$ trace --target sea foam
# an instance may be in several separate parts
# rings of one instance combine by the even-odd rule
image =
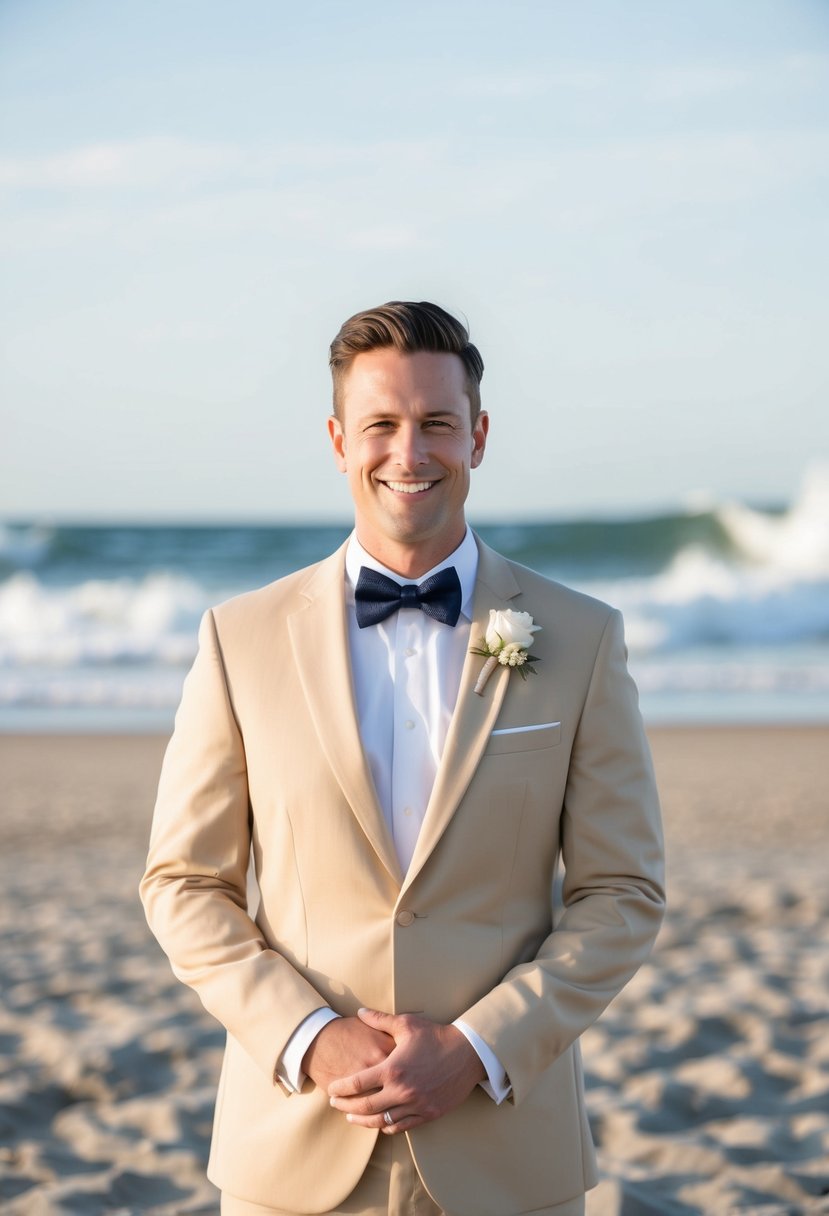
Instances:
[[[710,503],[675,515],[629,520],[583,520],[483,526],[484,538],[510,556],[621,608],[633,667],[647,706],[660,697],[682,705],[693,697],[765,696],[771,716],[780,697],[811,699],[809,714],[829,718],[829,470],[817,468],[806,477],[801,493],[787,510],[761,510],[736,503]],[[148,709],[171,718],[186,671],[195,655],[198,621],[208,606],[312,562],[332,551],[348,532],[345,527],[78,527],[16,524],[0,526],[0,707]]]

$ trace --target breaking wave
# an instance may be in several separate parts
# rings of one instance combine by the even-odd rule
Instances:
[[[485,540],[512,557],[613,604],[623,610],[632,663],[643,693],[800,690],[829,694],[829,469],[813,470],[789,509],[761,509],[725,502],[670,515],[628,520],[576,520],[478,527]],[[0,524],[0,706],[90,706],[175,708],[184,674],[194,655],[198,620],[208,605],[321,558],[345,537],[347,527],[82,527]]]

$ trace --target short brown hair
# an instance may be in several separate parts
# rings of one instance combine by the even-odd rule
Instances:
[[[484,371],[483,360],[477,348],[470,342],[468,329],[462,322],[437,305],[429,302],[392,301],[358,313],[346,320],[330,346],[329,361],[333,382],[333,406],[335,415],[342,420],[342,389],[345,376],[356,356],[373,350],[392,347],[404,353],[427,352],[457,354],[464,366],[473,424],[481,408],[479,385]]]

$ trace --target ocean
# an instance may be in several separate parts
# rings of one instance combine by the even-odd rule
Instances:
[[[624,613],[631,668],[639,686],[643,714],[647,723],[829,722],[829,477],[813,476],[794,503],[764,510],[732,503],[639,518],[591,518],[503,524],[471,521],[484,540],[512,558],[617,606]],[[79,526],[18,521],[0,525],[0,731],[168,731],[195,648],[199,618],[206,607],[328,555],[348,535],[349,525]]]

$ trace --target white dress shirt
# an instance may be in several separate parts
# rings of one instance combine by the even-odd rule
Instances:
[[[450,565],[455,567],[461,586],[461,614],[455,627],[441,623],[416,607],[401,608],[379,624],[360,629],[356,617],[354,591],[361,567],[371,568],[402,584],[408,581],[370,556],[353,534],[347,547],[345,590],[350,654],[359,727],[379,801],[391,833],[403,873],[409,868],[436,776],[455,705],[469,642],[472,602],[479,554],[472,534],[468,529],[462,543],[450,556],[415,581],[420,582]],[[299,1089],[304,1079],[300,1063],[318,1031],[336,1015],[330,1008],[318,1009],[301,1023],[287,1044],[276,1073],[292,1089]],[[511,1092],[504,1070],[492,1051],[471,1028],[459,1021],[454,1023],[474,1046],[489,1076],[481,1086],[499,1103]]]
[[[456,552],[415,581],[420,582],[446,568],[454,565],[461,584],[461,616],[454,628],[438,621],[416,607],[402,608],[377,625],[359,629],[354,606],[354,591],[361,567],[372,568],[402,584],[407,581],[372,558],[352,535],[346,554],[346,597],[351,662],[358,719],[363,746],[371,767],[378,799],[391,832],[402,871],[407,873],[421,828],[455,706],[469,640],[471,611],[478,557],[474,537],[469,530]]]

